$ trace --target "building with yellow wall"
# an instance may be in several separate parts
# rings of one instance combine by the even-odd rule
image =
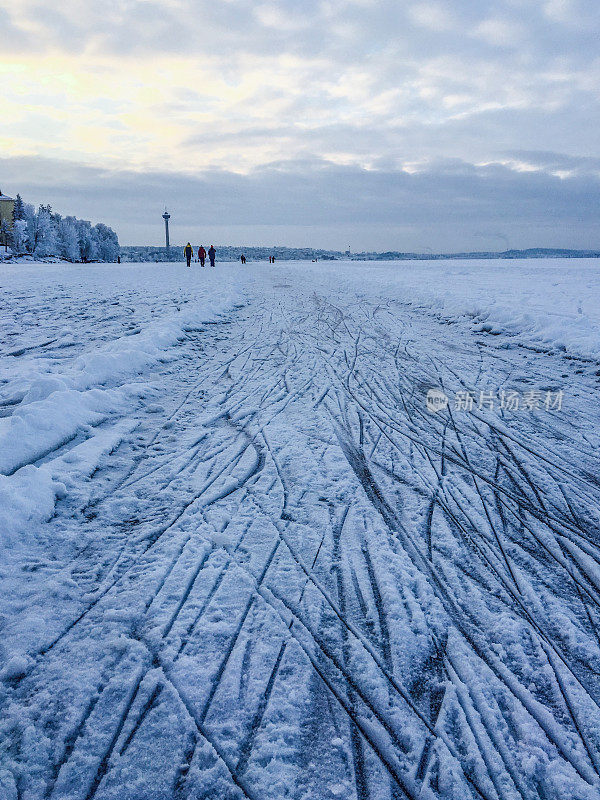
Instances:
[[[2,194],[0,190],[0,225],[4,222],[8,223],[9,226],[12,226],[13,220],[13,215],[15,203],[14,199]]]

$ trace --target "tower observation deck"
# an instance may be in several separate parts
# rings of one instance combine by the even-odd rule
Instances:
[[[166,248],[168,252],[170,248],[169,231],[169,223],[170,215],[165,208],[165,211],[162,216],[164,220],[165,224],[165,238]]]

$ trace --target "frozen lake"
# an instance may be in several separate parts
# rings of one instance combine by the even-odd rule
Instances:
[[[600,472],[599,468],[600,260],[507,261],[218,263],[214,270],[181,264],[9,265],[0,266],[0,797],[61,800],[298,799],[589,800],[600,795]]]

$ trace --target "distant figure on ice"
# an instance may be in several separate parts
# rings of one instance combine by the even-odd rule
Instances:
[[[190,242],[189,241],[184,249],[184,252],[186,259],[188,269],[191,265],[191,259],[193,254],[193,250],[192,246]]]
[[[241,261],[242,264],[246,264],[246,258],[244,254],[243,253],[240,257]]]
[[[202,267],[205,267],[206,251],[205,249],[202,245],[198,250],[198,258]]]
[[[213,244],[208,250],[208,254],[210,262],[211,267],[215,267],[215,263],[216,251]]]

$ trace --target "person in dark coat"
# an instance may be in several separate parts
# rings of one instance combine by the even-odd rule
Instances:
[[[202,267],[205,267],[206,251],[205,249],[202,245],[198,250],[198,258]]]
[[[189,241],[184,249],[184,252],[186,259],[188,269],[191,265],[191,259],[193,255],[193,249],[190,242]]]
[[[243,265],[246,263],[246,258],[244,254],[243,254],[240,256],[241,262]]]
[[[213,244],[208,250],[208,254],[210,262],[211,267],[215,267],[215,263],[216,251]]]

